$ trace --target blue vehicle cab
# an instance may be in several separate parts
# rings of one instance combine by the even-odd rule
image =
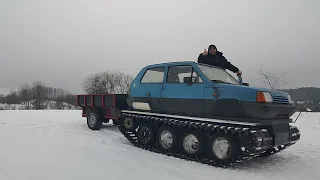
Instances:
[[[232,118],[241,119],[245,118],[245,122],[250,118],[254,122],[265,119],[289,119],[296,110],[296,108],[292,103],[291,98],[289,94],[281,91],[262,88],[251,87],[230,75],[227,71],[218,67],[197,63],[190,61],[184,62],[172,62],[149,65],[143,68],[134,79],[130,87],[127,103],[132,110],[141,111],[146,111],[167,114],[184,115],[197,117],[216,118]]]

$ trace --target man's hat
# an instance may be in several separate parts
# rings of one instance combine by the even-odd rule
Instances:
[[[213,45],[209,45],[208,50],[212,49],[216,49],[217,50],[216,46],[212,44]]]

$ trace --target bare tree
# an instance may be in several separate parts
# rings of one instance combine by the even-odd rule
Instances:
[[[121,89],[121,93],[129,93],[129,89],[131,84],[133,80],[133,76],[129,75],[124,75],[120,84]]]
[[[24,104],[26,105],[26,109],[31,109],[31,104],[33,99],[33,95],[32,92],[33,94],[31,87],[27,84],[23,84],[20,88],[20,90],[18,92],[19,98],[20,96],[20,101]]]
[[[113,82],[114,80],[115,87],[113,92],[116,93],[123,94],[128,93],[128,90],[133,79],[134,78],[130,75],[120,72],[116,71],[118,72],[114,72],[114,77]]]
[[[103,73],[98,73],[96,74],[90,75],[86,77],[84,81],[82,83],[83,89],[84,87],[85,92],[92,94],[103,93],[108,93],[107,86],[106,78],[105,80],[104,77]]]
[[[65,99],[64,96],[59,96],[56,98],[56,102],[55,107],[57,109],[63,109],[63,103]]]
[[[118,94],[127,93],[133,78],[131,75],[127,74],[118,71],[114,71],[110,72],[106,71],[87,76],[83,82],[82,81],[82,85],[86,93],[92,94],[96,94],[103,93],[103,94],[114,93]]]
[[[45,102],[47,95],[46,91],[45,91],[46,89],[44,84],[38,81],[36,81],[35,83],[34,81],[32,88],[34,103],[34,108],[37,109],[44,109],[46,106]]]
[[[262,69],[262,66],[261,68],[258,72],[259,75],[261,76],[262,80],[263,83],[268,86],[272,89],[278,89],[282,87],[283,85],[287,83],[284,78],[286,72],[284,72],[279,75],[278,75],[275,73],[267,71]]]
[[[0,103],[3,103],[5,98],[5,95],[4,94],[0,94]]]

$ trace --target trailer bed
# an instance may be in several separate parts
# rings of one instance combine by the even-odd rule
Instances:
[[[81,107],[82,109],[82,117],[87,117],[89,113],[93,111],[94,109],[100,111],[107,123],[110,119],[114,120],[118,120],[118,116],[121,111],[121,110],[128,109],[128,104],[127,106],[126,100],[128,96],[128,94],[80,94],[82,95],[77,95],[76,100],[77,105]]]

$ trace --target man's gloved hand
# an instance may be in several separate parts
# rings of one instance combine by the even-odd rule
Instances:
[[[236,76],[241,76],[243,74],[241,73],[243,72],[239,71],[235,73],[238,75]]]

